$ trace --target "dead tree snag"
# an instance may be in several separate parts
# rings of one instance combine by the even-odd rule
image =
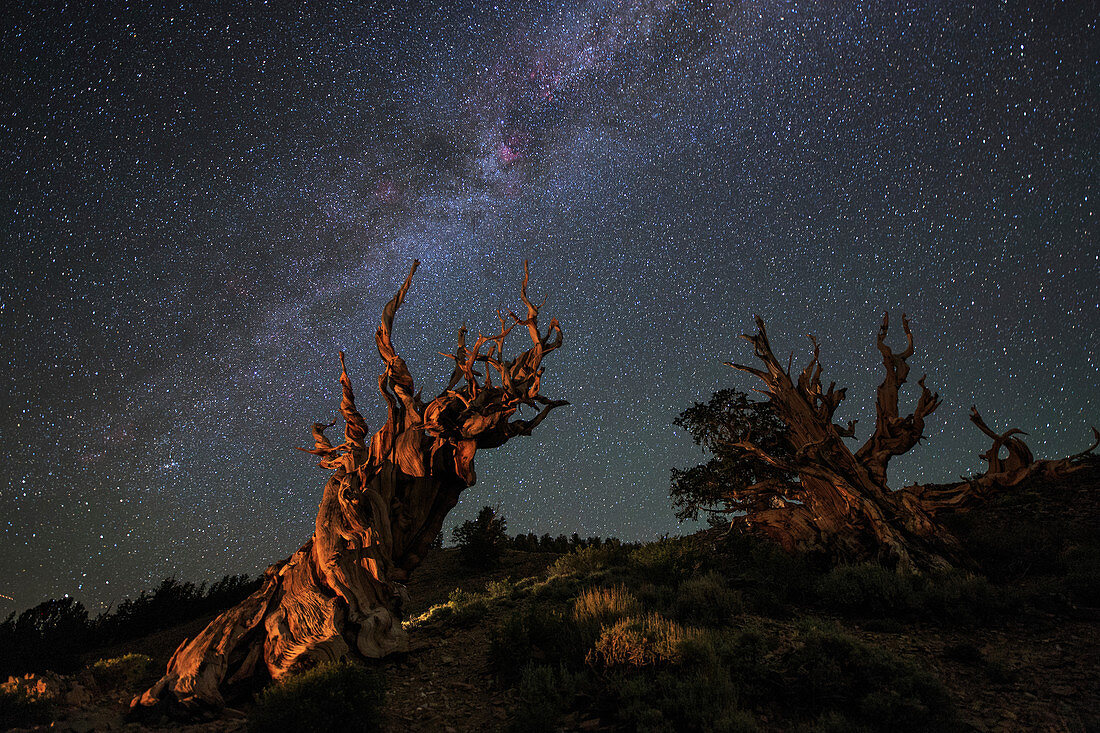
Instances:
[[[1051,478],[1067,475],[1081,467],[1077,460],[1088,455],[1100,445],[1100,433],[1093,427],[1094,441],[1089,448],[1066,458],[1050,460],[1037,460],[1024,441],[1019,437],[1028,435],[1023,430],[1013,428],[1000,435],[987,425],[975,406],[971,407],[970,420],[985,434],[993,440],[991,448],[980,456],[988,465],[986,473],[978,478],[977,481],[1004,487],[1013,486],[1036,474],[1043,474]],[[1006,458],[1001,457],[1002,448],[1008,452]]]

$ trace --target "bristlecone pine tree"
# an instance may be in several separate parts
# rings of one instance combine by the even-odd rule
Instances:
[[[569,403],[547,399],[539,393],[543,358],[562,344],[562,332],[556,319],[540,334],[538,309],[526,295],[529,276],[526,261],[520,294],[527,311],[525,319],[510,313],[511,323],[498,311],[501,332],[489,337],[479,336],[471,349],[466,346],[464,327],[459,329],[456,352],[447,355],[456,365],[445,391],[425,405],[405,364],[390,341],[395,314],[405,298],[418,262],[414,262],[401,288],[385,307],[375,340],[385,368],[377,382],[388,407],[388,420],[372,438],[355,404],[351,383],[340,353],[342,396],[340,412],[345,422],[344,441],[334,447],[323,432],[332,425],[313,424],[315,447],[307,451],[321,458],[320,466],[334,472],[324,487],[313,535],[295,554],[267,569],[261,589],[211,622],[197,637],[181,644],[169,662],[166,675],[131,704],[134,709],[175,701],[187,707],[224,705],[224,695],[242,683],[269,677],[277,679],[293,669],[342,658],[378,658],[407,648],[409,642],[401,624],[404,584],[438,535],[447,513],[455,506],[462,491],[475,483],[473,458],[477,449],[499,447],[513,437],[530,434],[553,409]],[[517,324],[527,330],[532,346],[511,360],[504,358],[504,340]],[[530,420],[511,419],[524,404],[537,412]]]
[[[946,486],[914,486],[893,492],[887,485],[887,465],[892,457],[907,452],[922,439],[925,418],[937,408],[941,399],[918,380],[921,393],[911,415],[899,415],[899,392],[909,373],[908,359],[914,352],[913,337],[906,317],[901,320],[907,341],[903,352],[895,353],[886,342],[890,319],[885,315],[877,339],[886,375],[877,392],[874,434],[854,453],[843,439],[854,436],[855,423],[840,426],[831,421],[845,394],[845,389],[822,388],[818,343],[813,338],[813,357],[795,381],[773,354],[762,319],[756,318],[758,334],[745,335],[765,369],[728,364],[763,379],[773,412],[789,427],[789,454],[774,455],[748,438],[733,445],[782,472],[799,476],[798,483],[770,478],[745,487],[732,487],[727,500],[745,508],[746,514],[738,521],[750,530],[766,534],[790,551],[817,553],[842,562],[876,559],[905,572],[926,572],[969,563],[956,538],[936,521],[937,513],[963,510],[981,502],[998,489],[1040,472],[1055,476],[1072,470],[1074,461],[1097,446],[1064,460],[1036,461],[1013,429],[1000,436],[987,427],[974,408],[971,418],[995,443],[984,456],[990,469],[983,477]],[[1000,448],[1007,447],[1009,458],[1000,459]]]

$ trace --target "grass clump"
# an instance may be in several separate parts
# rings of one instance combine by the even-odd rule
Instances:
[[[729,733],[748,733],[759,729],[754,716],[739,707],[746,690],[734,669],[741,660],[733,646],[725,644],[727,637],[737,635],[721,631],[694,630],[678,642],[676,660],[670,665],[657,668],[620,667],[602,672],[600,678],[605,681],[606,691],[602,697],[608,706],[602,716],[627,730],[664,731],[725,731]]]
[[[1016,608],[1016,603],[1008,592],[992,585],[986,578],[959,571],[952,571],[926,577],[902,574],[874,563],[863,563],[836,567],[823,576],[816,584],[817,603],[826,608],[855,616],[883,619],[923,618],[942,622],[966,625],[997,620]]]
[[[563,666],[528,664],[522,671],[517,691],[517,704],[516,713],[510,725],[510,730],[535,733],[548,733],[559,729],[558,721],[571,707],[585,679],[584,673],[573,673]]]
[[[90,666],[90,670],[92,677],[99,686],[107,690],[118,689],[130,690],[137,687],[151,676],[153,660],[147,655],[135,653],[131,653],[123,656],[109,659],[100,659]]]
[[[493,632],[490,639],[489,658],[497,678],[505,684],[514,685],[520,681],[524,669],[529,663],[536,662],[575,669],[582,667],[588,641],[575,621],[562,611],[539,604],[526,607],[512,613]]]
[[[547,580],[532,587],[531,594],[537,601],[548,602],[564,602],[574,597],[581,587],[581,583],[574,576],[555,575],[551,574]]]
[[[810,558],[800,555],[791,555],[773,542],[745,534],[728,536],[719,549],[724,571],[737,584],[744,587],[744,596],[747,604],[757,611],[768,615],[779,616],[789,615],[791,611],[790,605],[807,603],[815,597],[815,586],[819,576]]]
[[[491,600],[501,598],[491,594],[504,592],[499,586],[484,594],[474,593],[457,588],[451,592],[446,603],[435,605],[418,617],[406,623],[410,627],[426,625],[436,623],[457,626],[470,626],[477,622],[488,612]]]
[[[633,550],[629,556],[630,564],[634,569],[641,570],[645,576],[660,582],[674,582],[681,578],[701,569],[708,564],[713,562],[713,558],[696,547],[691,538],[680,537],[674,538],[665,537],[657,541],[643,545]]]
[[[379,714],[384,698],[383,676],[362,666],[346,663],[328,663],[289,677],[269,687],[258,697],[255,708],[249,720],[249,729],[255,733],[293,731],[329,733],[334,730],[362,733],[379,730]]]
[[[802,625],[794,646],[780,657],[777,664],[786,683],[783,691],[788,707],[813,716],[834,713],[847,717],[857,725],[864,725],[876,730],[908,731],[951,730],[956,723],[949,697],[941,682],[927,672],[881,648],[865,644],[834,628],[809,622]]]
[[[610,714],[625,730],[658,731],[670,733],[695,732],[753,733],[760,729],[753,715],[738,708],[738,691],[728,675],[705,668],[688,670],[662,671],[654,675],[634,674],[619,674],[610,679],[610,696],[616,708]]]
[[[447,605],[453,609],[451,620],[454,624],[464,626],[471,625],[479,620],[489,611],[489,597],[484,594],[473,593],[457,588],[450,593]]]
[[[911,578],[873,562],[854,565],[844,565],[834,568],[819,580],[816,588],[819,600],[825,606],[845,613],[869,616],[889,616],[908,615],[917,607],[916,592]]]
[[[573,604],[573,618],[581,625],[602,626],[632,614],[636,614],[642,612],[642,607],[637,599],[622,585],[610,588],[598,587],[587,589],[579,594]]]
[[[590,666],[608,668],[625,666],[644,667],[673,664],[681,660],[681,644],[697,634],[696,630],[682,626],[656,613],[624,618],[611,625],[604,627],[586,657],[586,661]]]
[[[993,621],[1015,611],[1018,604],[1015,598],[1007,591],[992,585],[986,578],[959,571],[952,571],[928,578],[918,593],[918,608],[923,616],[943,622],[965,625]]]
[[[498,600],[514,598],[518,594],[517,583],[511,580],[506,579],[500,580],[490,581],[486,583],[484,594],[488,600]]]
[[[629,549],[617,543],[610,543],[599,546],[589,546],[577,549],[558,558],[551,566],[549,573],[550,578],[564,576],[586,577],[595,574],[606,572],[625,563]]]

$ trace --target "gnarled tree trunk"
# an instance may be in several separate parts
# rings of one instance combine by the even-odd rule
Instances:
[[[770,506],[748,514],[744,520],[748,527],[772,537],[787,549],[825,554],[838,561],[854,561],[876,558],[910,571],[944,568],[964,560],[965,555],[952,535],[944,533],[921,506],[904,495],[890,490],[886,483],[888,460],[911,449],[922,437],[924,420],[940,403],[939,397],[928,390],[920,379],[921,394],[914,413],[900,417],[897,398],[910,370],[906,360],[913,354],[913,339],[907,320],[902,318],[908,346],[897,354],[886,343],[889,322],[885,316],[876,342],[887,374],[877,393],[875,430],[865,444],[853,453],[843,439],[854,435],[854,422],[842,427],[832,422],[833,415],[845,396],[845,389],[822,388],[818,344],[813,340],[813,358],[795,381],[772,353],[763,320],[757,317],[758,334],[745,336],[766,369],[729,364],[763,379],[776,414],[789,426],[793,460],[780,460],[747,440],[737,445],[780,469],[799,474],[799,487],[772,498]]]
[[[742,336],[752,344],[765,369],[728,364],[763,379],[772,407],[788,427],[793,459],[783,459],[770,455],[748,439],[735,444],[777,468],[800,476],[797,488],[785,482],[767,481],[735,491],[733,496],[748,511],[740,521],[749,529],[769,536],[789,550],[823,554],[835,561],[847,562],[877,559],[907,572],[922,572],[970,564],[957,539],[934,519],[939,512],[964,510],[984,500],[999,487],[1013,484],[1039,470],[1056,473],[1072,470],[1072,461],[1093,449],[1060,461],[1036,461],[1013,429],[1000,436],[988,428],[974,409],[971,419],[996,442],[984,456],[989,462],[990,472],[975,480],[947,486],[912,486],[895,492],[886,485],[888,460],[913,448],[923,437],[924,419],[940,405],[940,397],[926,388],[924,376],[918,382],[921,392],[914,412],[902,417],[898,409],[899,392],[909,373],[908,359],[914,352],[913,336],[906,318],[902,319],[907,348],[896,354],[886,343],[890,319],[885,315],[876,341],[883,360],[885,379],[877,390],[875,430],[855,453],[842,439],[854,436],[854,422],[843,427],[832,422],[833,415],[845,396],[845,389],[822,388],[818,344],[813,338],[813,358],[795,381],[773,354],[762,319],[757,317],[758,334]],[[1010,452],[1006,460],[998,457],[1002,445]]]
[[[331,425],[313,424],[315,447],[307,451],[322,458],[319,465],[334,472],[325,485],[313,535],[295,554],[267,569],[261,589],[237,606],[221,614],[194,639],[182,643],[169,662],[166,675],[132,703],[133,709],[175,700],[187,707],[224,705],[223,693],[258,676],[277,678],[298,667],[341,658],[376,658],[408,648],[401,622],[405,581],[422,559],[463,489],[475,483],[473,460],[477,449],[498,447],[517,435],[527,435],[555,408],[569,403],[549,400],[539,393],[543,357],[562,344],[562,332],[555,319],[542,335],[537,320],[539,309],[527,297],[528,272],[526,262],[520,293],[528,312],[525,319],[510,313],[511,326],[499,311],[500,333],[490,337],[479,336],[473,347],[467,349],[465,328],[459,329],[456,353],[444,355],[455,361],[455,370],[445,390],[428,404],[422,402],[404,361],[395,352],[391,339],[394,317],[406,295],[418,262],[414,263],[402,286],[384,309],[375,342],[385,367],[377,382],[388,407],[388,420],[368,441],[368,427],[355,405],[351,383],[340,353],[342,396],[340,410],[345,422],[344,442],[334,447],[323,432]],[[512,360],[504,359],[504,339],[517,324],[528,330],[532,346]],[[523,404],[537,410],[532,420],[510,419]],[[490,368],[498,374],[500,384],[493,384]]]

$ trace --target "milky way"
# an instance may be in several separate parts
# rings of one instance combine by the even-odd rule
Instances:
[[[880,376],[873,338],[884,310],[909,313],[918,347],[911,364],[945,400],[927,424],[928,441],[897,462],[890,481],[945,480],[976,471],[985,440],[964,418],[974,403],[993,426],[1024,428],[1037,455],[1063,456],[1084,446],[1099,415],[1100,246],[1096,242],[1097,26],[1090,2],[1037,9],[1014,3],[976,10],[961,3],[592,3],[581,5],[482,2],[221,10],[205,15],[175,9],[110,10],[58,5],[6,14],[2,32],[0,132],[5,216],[0,321],[6,399],[2,416],[0,613],[69,593],[98,608],[170,574],[196,580],[258,569],[293,552],[309,535],[325,474],[293,446],[309,444],[308,425],[336,413],[339,349],[345,350],[369,425],[382,423],[373,335],[381,309],[414,258],[422,261],[394,338],[427,396],[444,385],[456,327],[493,328],[496,308],[516,306],[523,259],[532,260],[532,287],[565,330],[565,346],[548,360],[544,394],[570,400],[529,437],[477,456],[478,479],[448,520],[454,525],[487,504],[500,505],[511,530],[645,538],[679,530],[667,500],[669,470],[703,458],[672,422],[678,412],[722,386],[756,386],[722,362],[751,358],[739,336],[762,314],[777,349],[805,359],[811,331],[821,338],[825,378],[851,387],[840,418],[873,425],[873,389]]]

